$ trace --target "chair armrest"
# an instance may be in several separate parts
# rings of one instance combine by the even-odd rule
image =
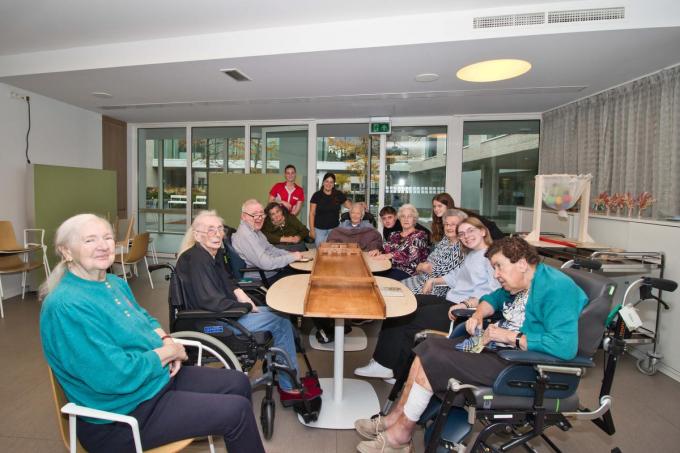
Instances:
[[[132,430],[135,447],[137,453],[142,453],[141,440],[138,422],[134,417],[90,408],[82,406],[69,402],[60,409],[62,413],[69,415],[70,440],[72,450],[75,446],[76,434],[76,416],[93,418],[97,419],[114,421],[128,424]]]
[[[578,356],[570,360],[563,360],[545,353],[533,351],[509,350],[501,350],[497,354],[506,361],[518,364],[541,365],[547,365],[569,367],[589,368],[594,367],[594,363],[591,357]]]
[[[414,337],[414,344],[417,345],[429,338],[436,337],[446,337],[448,336],[447,332],[439,331],[430,329],[426,329],[417,333]]]
[[[458,309],[452,310],[452,314],[457,318],[469,318],[474,314],[476,310],[472,309],[462,308],[463,309]]]

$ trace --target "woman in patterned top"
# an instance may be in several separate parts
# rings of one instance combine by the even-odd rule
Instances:
[[[383,245],[383,253],[377,250],[369,252],[369,256],[375,257],[379,259],[392,259],[392,269],[388,272],[386,276],[397,280],[403,280],[415,274],[417,265],[427,259],[429,252],[429,248],[427,236],[424,232],[415,228],[418,218],[418,210],[411,204],[404,204],[399,208],[397,216],[402,226],[402,231],[392,233],[389,238]]]
[[[443,215],[444,236],[442,240],[437,243],[432,253],[428,256],[427,260],[417,265],[416,270],[419,274],[401,281],[415,294],[421,294],[421,290],[426,281],[431,278],[441,277],[456,268],[460,266],[463,261],[464,257],[457,235],[457,228],[460,223],[467,218],[467,214],[457,209],[449,209]],[[434,287],[432,291],[433,295],[444,297],[450,287],[443,285]]]

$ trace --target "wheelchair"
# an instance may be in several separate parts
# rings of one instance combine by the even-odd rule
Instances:
[[[265,395],[262,401],[260,419],[264,438],[271,439],[274,430],[275,406],[273,395],[274,385],[280,373],[285,373],[291,377],[296,389],[301,392],[303,398],[294,404],[295,411],[300,414],[306,423],[316,421],[321,407],[321,398],[305,399],[305,387],[298,378],[296,370],[290,366],[291,360],[287,353],[281,349],[273,346],[273,337],[269,331],[251,332],[238,322],[238,318],[250,312],[251,307],[235,307],[219,313],[201,310],[188,310],[185,302],[186,295],[180,279],[171,264],[150,265],[151,272],[161,269],[169,269],[169,274],[165,277],[169,282],[169,323],[171,335],[176,338],[198,341],[212,349],[218,356],[206,356],[203,360],[206,365],[223,366],[248,373],[258,360],[262,361],[262,375],[250,382],[252,387],[265,386]],[[316,378],[316,372],[313,370],[302,346],[296,329],[294,329],[296,345],[302,354],[308,370],[307,377]],[[197,357],[189,350],[189,365],[197,363]],[[282,357],[285,364],[274,361],[278,357]],[[225,328],[225,324],[232,328]]]
[[[427,453],[456,452],[504,452],[520,446],[530,452],[535,451],[528,442],[540,436],[556,453],[561,451],[544,432],[549,428],[556,427],[565,432],[573,428],[569,420],[591,420],[611,436],[615,431],[611,412],[612,398],[610,393],[617,362],[623,352],[623,340],[619,334],[613,335],[610,340],[598,406],[594,411],[580,406],[576,390],[585,369],[594,367],[593,356],[602,342],[608,324],[615,316],[609,315],[616,283],[600,274],[574,269],[561,269],[583,289],[589,300],[579,316],[579,341],[578,354],[574,359],[565,361],[546,354],[533,351],[503,350],[497,353],[509,364],[498,376],[492,387],[473,386],[450,378],[444,401],[434,397],[418,423],[425,428],[425,440]],[[394,388],[382,413],[388,412],[400,389]],[[468,439],[474,425],[478,420],[483,427],[475,439]],[[455,311],[456,316],[472,315],[472,310]],[[420,333],[415,341],[426,339],[430,333]],[[405,377],[401,375],[395,386],[404,385]],[[620,319],[614,323],[618,327],[622,321]]]

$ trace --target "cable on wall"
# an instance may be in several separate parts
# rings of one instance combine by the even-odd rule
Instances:
[[[31,111],[30,98],[29,96],[25,96],[25,100],[27,104],[28,124],[28,128],[26,134],[26,147],[25,152],[26,160],[28,164],[32,164],[31,163],[28,152],[29,150],[29,136],[31,128]]]

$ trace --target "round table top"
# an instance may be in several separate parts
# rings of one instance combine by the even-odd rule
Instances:
[[[383,272],[392,269],[391,260],[385,259],[378,259],[368,256],[368,252],[362,252],[371,271],[373,273]],[[300,271],[311,272],[313,267],[316,250],[309,250],[302,253],[305,258],[310,258],[313,260],[303,262],[299,261],[293,262],[289,264],[290,267]]]
[[[278,311],[291,314],[300,315],[304,315],[304,303],[310,276],[309,274],[299,274],[283,278],[274,283],[267,291],[266,300],[268,306]],[[386,306],[386,317],[397,317],[406,315],[414,312],[417,306],[415,295],[404,285],[399,281],[385,277],[375,276],[376,283],[381,288],[388,288],[392,291],[401,291],[401,296],[383,296]]]

